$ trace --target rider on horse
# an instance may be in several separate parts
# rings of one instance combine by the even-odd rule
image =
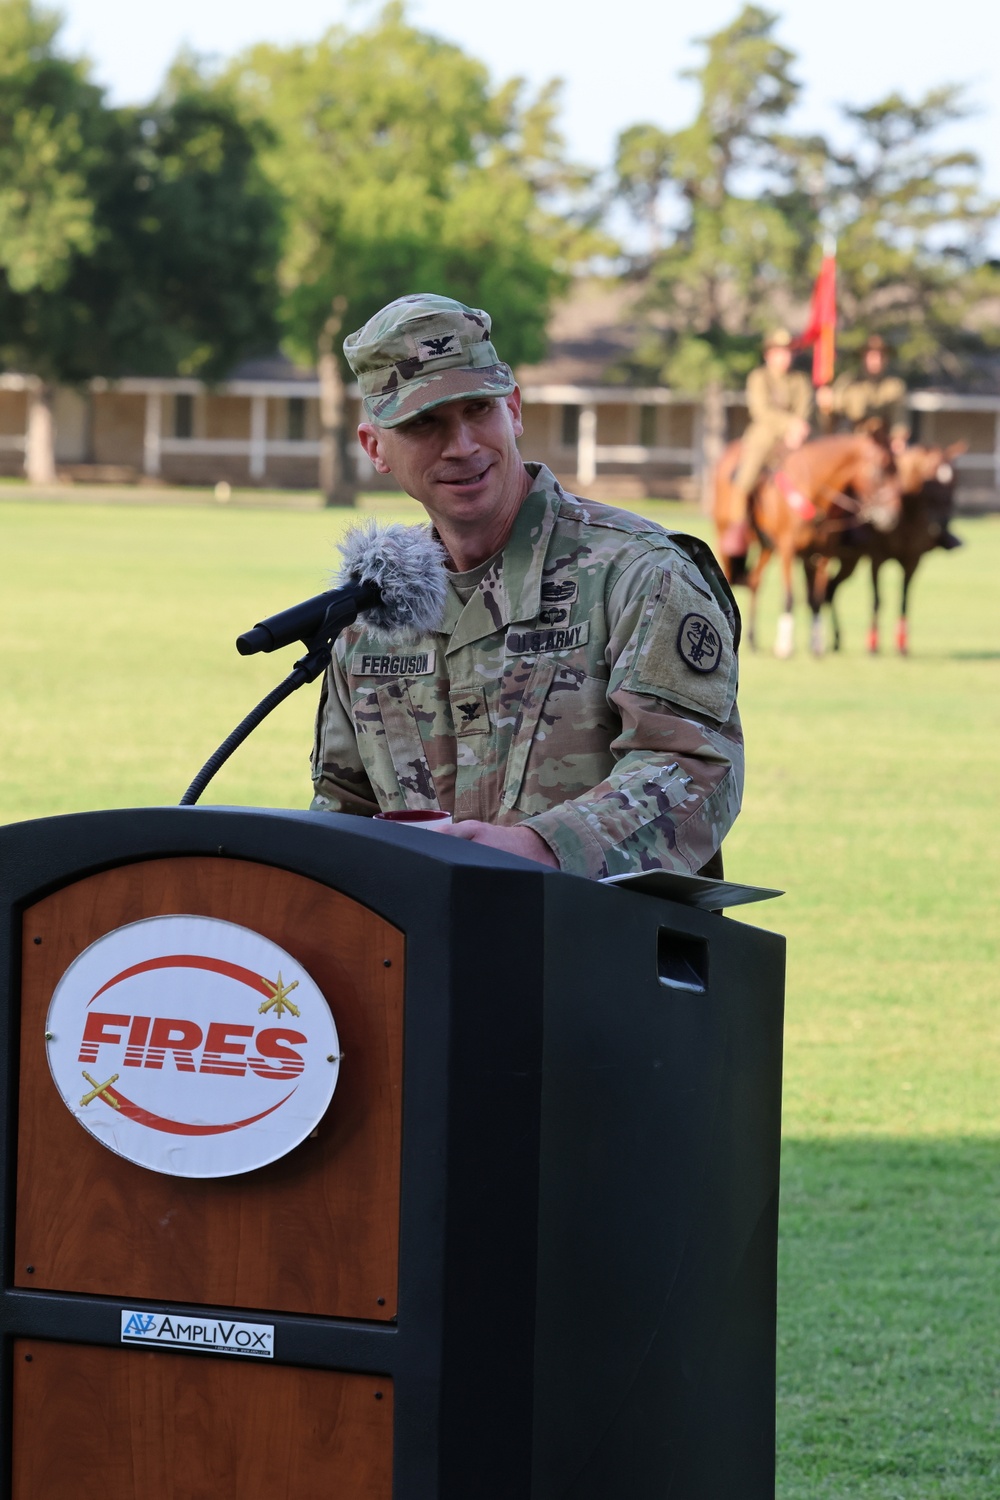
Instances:
[[[745,385],[750,422],[741,439],[739,464],[730,489],[729,522],[721,541],[722,551],[733,556],[745,555],[748,544],[749,499],[774,451],[780,448],[789,451],[800,447],[809,435],[813,401],[811,383],[806,375],[792,370],[792,339],[787,331],[778,328],[766,337],[764,344],[764,364],[750,373]]]
[[[832,386],[819,389],[816,393],[816,402],[822,414],[837,417],[853,430],[880,434],[882,441],[888,440],[892,452],[897,459],[905,452],[911,436],[907,404],[907,389],[902,379],[887,373],[887,344],[878,334],[868,336],[863,350],[861,370],[841,376]],[[948,550],[960,546],[961,542],[950,530],[946,519],[936,518],[930,527],[930,545]],[[914,490],[904,487],[904,494],[917,493],[925,483],[922,477]]]
[[[825,387],[817,391],[816,402],[821,412],[839,417],[844,425],[855,431],[873,431],[879,427],[888,439],[893,452],[898,455],[906,446],[910,437],[910,426],[907,407],[907,390],[902,378],[887,373],[887,345],[876,333],[868,338],[863,350],[860,370],[840,376],[831,387]]]

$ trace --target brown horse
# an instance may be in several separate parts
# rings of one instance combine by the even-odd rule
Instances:
[[[792,575],[795,557],[801,557],[805,566],[809,601],[813,617],[811,641],[815,653],[822,652],[822,627],[820,612],[827,593],[828,554],[837,535],[863,521],[884,531],[896,524],[900,511],[900,484],[889,447],[866,433],[818,438],[782,458],[779,470],[765,474],[750,499],[750,521],[760,549],[748,568],[748,557],[720,554],[727,577],[733,583],[746,582],[752,594],[747,633],[751,648],[756,649],[757,594],[770,557],[778,553],[784,588],[784,608],[779,620],[774,654],[784,658],[792,654],[794,640]],[[715,521],[720,538],[732,520],[731,487],[739,456],[739,445],[733,443],[725,451],[716,470]]]
[[[879,650],[879,572],[886,561],[899,561],[903,572],[900,612],[896,634],[897,649],[905,656],[910,648],[907,617],[909,588],[921,558],[936,547],[951,550],[961,544],[948,528],[953,511],[955,479],[954,460],[968,445],[960,442],[944,447],[909,446],[896,460],[903,494],[901,514],[897,525],[885,533],[864,524],[846,532],[837,540],[831,555],[839,564],[837,573],[829,578],[825,597],[831,612],[834,651],[841,648],[841,631],[834,600],[840,585],[848,579],[864,556],[870,558],[873,596],[873,608],[868,637],[868,651],[874,654]]]

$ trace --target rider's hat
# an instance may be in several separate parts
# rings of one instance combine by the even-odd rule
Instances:
[[[868,335],[864,347],[864,352],[880,352],[884,354],[888,352],[888,345],[881,335],[877,334]]]
[[[777,328],[770,331],[765,337],[763,346],[765,351],[772,348],[792,348],[792,336],[785,328]]]

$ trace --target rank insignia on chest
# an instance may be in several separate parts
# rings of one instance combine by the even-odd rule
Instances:
[[[508,655],[529,655],[573,649],[587,642],[589,635],[589,621],[581,624],[556,628],[508,630],[505,640],[505,648]]]
[[[355,654],[350,661],[349,670],[353,676],[396,677],[406,677],[432,674],[435,670],[436,651],[425,651],[410,654],[398,653],[375,654],[369,653]]]
[[[722,660],[722,643],[718,630],[702,615],[690,613],[683,618],[678,632],[677,649],[682,658],[694,671],[704,674],[714,672]]]

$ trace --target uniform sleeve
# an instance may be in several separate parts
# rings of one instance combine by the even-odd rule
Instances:
[[[793,414],[805,421],[811,421],[813,413],[814,403],[813,389],[809,377],[798,371],[793,392],[792,406]]]
[[[836,415],[845,415],[847,402],[847,394],[853,382],[853,378],[849,372],[845,372],[836,378],[830,388],[832,400],[832,412]]]
[[[609,776],[588,793],[525,820],[553,851],[562,869],[592,878],[644,869],[697,873],[717,850],[739,812],[743,781],[743,739],[736,703],[737,667],[733,619],[693,563],[675,554],[649,553],[630,566],[615,585],[607,602],[610,636],[607,654],[610,675],[606,699],[621,728],[610,746],[617,763]]]
[[[909,438],[911,427],[906,387],[903,381],[897,377],[891,377],[887,383],[888,389],[887,394],[889,399],[886,417],[891,437]]]
[[[775,415],[770,402],[766,371],[762,369],[756,369],[749,374],[746,383],[746,396],[750,422],[766,422]]]
[[[349,710],[349,694],[336,656],[324,676],[317,712],[314,745],[311,759],[313,786],[312,810],[374,816],[380,809],[358,751],[356,731]]]

